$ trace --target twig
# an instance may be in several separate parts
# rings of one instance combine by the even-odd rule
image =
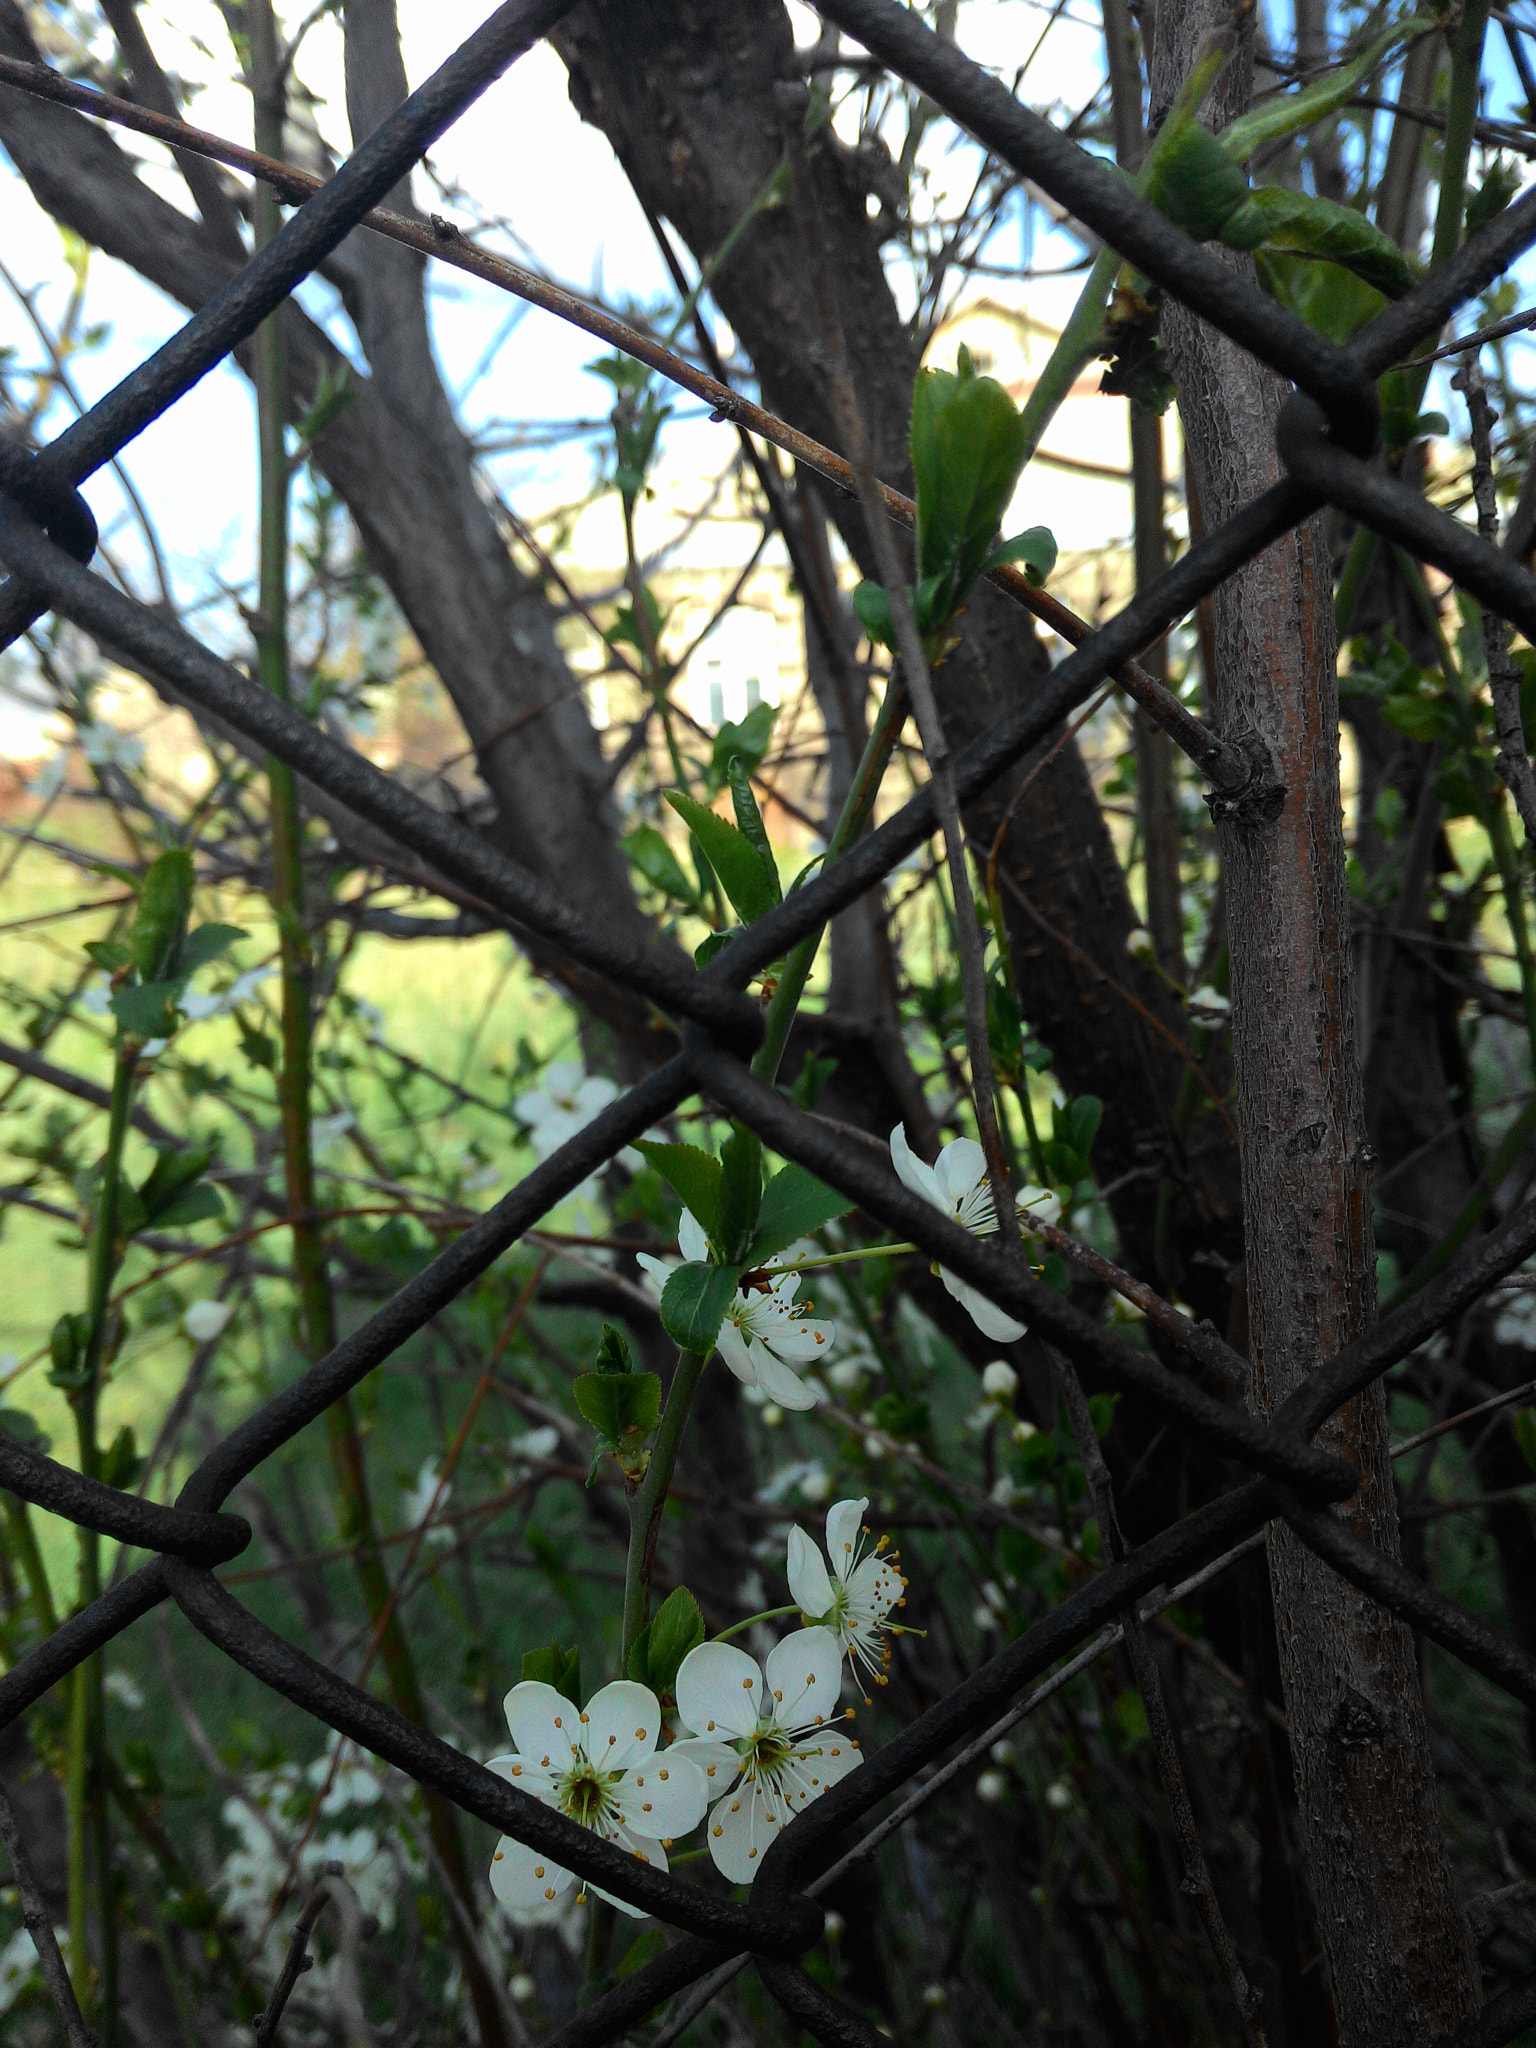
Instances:
[[[1394,1460],[1470,1420],[1499,1408],[1536,1395],[1536,1378],[1514,1389],[1496,1395],[1390,1446],[1389,1454]]]
[[[338,1862],[329,1862],[314,1885],[299,1915],[281,1971],[265,2008],[257,2017],[255,2024],[256,2048],[273,2048],[283,2012],[300,1976],[312,1966],[314,1960],[308,1953],[309,1938],[320,1915],[333,1898],[330,1879],[343,1876],[344,1866]]]
[[[96,2036],[86,2025],[54,1933],[52,1919],[23,1845],[15,1813],[4,1787],[0,1783],[0,1840],[4,1845],[22,1906],[24,1925],[34,1944],[44,1982],[61,2022],[67,2048],[96,2048]]]

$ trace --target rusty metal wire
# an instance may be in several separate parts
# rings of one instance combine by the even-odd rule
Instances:
[[[531,874],[277,702],[179,628],[90,572],[97,528],[77,488],[246,339],[515,58],[558,22],[572,0],[506,0],[199,313],[39,455],[0,439],[0,646],[51,608],[246,735],[473,896],[597,974],[643,992],[679,1023],[683,1049],[544,1161],[352,1334],[216,1445],[168,1508],[85,1478],[0,1433],[0,1486],[152,1557],[0,1677],[0,1728],[167,1597],[220,1650],[274,1691],[464,1809],[678,1929],[687,1937],[585,2009],[555,2037],[561,2048],[595,2048],[741,1953],[788,2015],[826,2044],[872,2045],[869,2025],[798,1966],[823,1929],[811,1888],[873,1809],[1016,1702],[1024,1688],[1091,1641],[1142,1596],[1224,1557],[1278,1517],[1366,1595],[1534,1708],[1536,1660],[1349,1531],[1327,1507],[1354,1491],[1353,1469],[1311,1441],[1322,1422],[1536,1251],[1536,1201],[1526,1205],[1378,1328],[1318,1368],[1269,1423],[1207,1394],[1188,1376],[1123,1342],[901,1186],[868,1153],[753,1078],[746,1064],[762,1022],[744,992],[754,973],[886,877],[938,824],[927,791],[723,950],[702,973],[616,945]],[[250,1528],[222,1507],[235,1485],[367,1376],[621,1148],[694,1094],[713,1102],[1034,1327],[1077,1364],[1140,1397],[1254,1475],[1100,1572],[826,1794],[776,1839],[744,1904],[651,1869],[527,1796],[281,1638],[222,1586],[211,1569],[247,1547]],[[1297,386],[1276,431],[1287,478],[1207,536],[1070,655],[955,762],[957,795],[973,798],[1231,574],[1328,503],[1436,565],[1536,641],[1536,577],[1373,463],[1379,375],[1438,337],[1446,319],[1536,239],[1536,194],[1510,208],[1345,348],[1329,343],[1216,259],[894,0],[816,0],[821,12],[1154,280]],[[1456,2038],[1464,2046],[1510,2041],[1536,2012],[1536,1977],[1499,1997]],[[9,88],[67,95],[7,65]]]

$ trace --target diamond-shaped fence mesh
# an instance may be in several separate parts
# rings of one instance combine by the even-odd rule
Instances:
[[[935,835],[939,815],[927,790],[695,972],[620,943],[586,921],[540,879],[275,699],[187,634],[91,573],[96,525],[77,488],[245,340],[362,220],[552,307],[707,396],[717,409],[846,484],[845,463],[620,323],[431,227],[372,211],[469,104],[569,10],[573,0],[507,0],[324,184],[8,59],[0,83],[95,110],[266,175],[298,208],[272,242],[171,339],[39,455],[0,440],[0,645],[51,609],[167,682],[197,708],[240,732],[458,886],[591,971],[642,992],[679,1025],[683,1050],[551,1155],[340,1344],[217,1444],[168,1508],[84,1477],[0,1433],[0,1484],[38,1507],[153,1556],[0,1677],[0,1727],[12,1721],[93,1653],[169,1598],[207,1639],[267,1687],[465,1810],[642,1909],[687,1937],[597,2000],[555,2036],[563,2048],[610,2041],[674,1993],[711,1986],[748,1956],[784,2010],[825,2043],[874,2043],[880,2036],[798,1965],[824,1925],[816,1895],[957,1773],[931,1769],[959,1744],[969,1760],[1060,1660],[1102,1647],[1103,1633],[1148,1596],[1220,1567],[1278,1518],[1372,1600],[1536,1710],[1536,1662],[1329,1513],[1357,1484],[1349,1464],[1312,1442],[1326,1420],[1536,1251],[1536,1203],[1527,1204],[1370,1333],[1319,1366],[1268,1422],[1220,1399],[1106,1329],[903,1187],[867,1153],[754,1077],[746,1062],[763,1029],[746,984]],[[650,1868],[527,1795],[283,1640],[222,1587],[213,1570],[246,1548],[249,1525],[221,1507],[236,1485],[384,1362],[598,1167],[693,1095],[701,1095],[977,1288],[1107,1385],[1136,1391],[1155,1411],[1253,1475],[1095,1576],[804,1812],[774,1842],[744,1903]],[[1374,462],[1380,375],[1410,358],[1536,238],[1536,193],[1525,196],[1345,347],[1334,346],[1205,249],[893,0],[821,0],[820,11],[1151,279],[1294,385],[1276,436],[1286,478],[1205,537],[1067,657],[954,763],[962,802],[989,786],[1109,678],[1135,679],[1134,658],[1278,537],[1330,504],[1434,566],[1536,643],[1536,577]],[[1243,764],[1140,677],[1158,709],[1232,810],[1241,808]],[[1459,2041],[1507,2042],[1536,2016],[1536,1977],[1491,2006]],[[1193,1362],[1220,1342],[1176,1318],[1164,1333]],[[896,1810],[863,1836],[858,1825],[893,1796]]]

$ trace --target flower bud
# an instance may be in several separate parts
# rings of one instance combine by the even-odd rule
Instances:
[[[982,1389],[991,1400],[1010,1401],[1018,1385],[1017,1373],[1005,1360],[994,1360],[985,1367],[982,1374]]]
[[[1145,928],[1137,927],[1128,934],[1125,943],[1125,949],[1128,955],[1134,959],[1150,962],[1155,958],[1154,943],[1150,933]]]
[[[983,1802],[991,1804],[999,1803],[1006,1795],[1008,1783],[1006,1776],[1001,1771],[987,1770],[979,1776],[976,1783],[976,1794]]]

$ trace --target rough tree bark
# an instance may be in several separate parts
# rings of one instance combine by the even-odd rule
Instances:
[[[1243,1182],[1250,1338],[1258,1403],[1272,1409],[1331,1351],[1366,1329],[1375,1314],[1374,1252],[1363,1097],[1355,1040],[1350,931],[1338,772],[1338,716],[1330,571],[1320,523],[1314,520],[1227,582],[1215,596],[1215,715],[1226,730],[1249,724],[1264,738],[1287,793],[1277,816],[1224,823],[1219,832],[1230,938],[1236,1085]],[[1478,2004],[1477,1968],[1444,1843],[1411,1636],[1275,1526],[1269,1552],[1283,1680],[1312,1885],[1345,2048],[1402,2048],[1448,2031]],[[1279,478],[1272,430],[1286,392],[1277,379],[1196,318],[1170,305],[1163,319],[1194,481],[1210,527]],[[1382,1391],[1378,1383],[1325,1433],[1358,1467],[1361,1489],[1342,1511],[1359,1533],[1395,1556],[1399,1544]],[[1166,108],[1207,31],[1232,17],[1226,0],[1163,11],[1153,63],[1153,109]],[[1217,125],[1241,109],[1249,86],[1251,50],[1232,65],[1219,90]]]

